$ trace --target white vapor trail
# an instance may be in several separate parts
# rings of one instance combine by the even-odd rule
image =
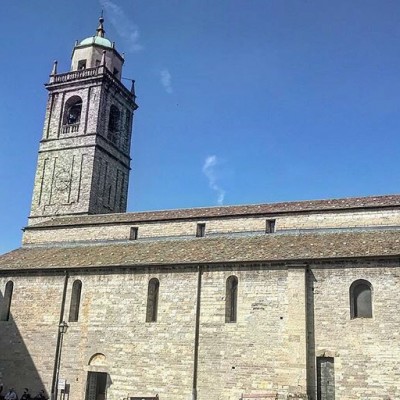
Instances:
[[[173,90],[172,87],[172,78],[170,72],[166,69],[164,69],[160,71],[160,73],[161,83],[167,93],[171,94]]]
[[[218,164],[218,160],[215,155],[211,155],[206,158],[203,165],[202,170],[207,178],[209,183],[209,187],[217,193],[217,204],[222,206],[224,199],[226,191],[221,188],[217,182],[218,178],[215,168]]]
[[[142,50],[143,46],[139,44],[139,37],[140,35],[138,27],[133,23],[120,6],[110,0],[99,0],[99,4],[104,8],[111,23],[119,35],[128,42],[128,50],[133,52]]]

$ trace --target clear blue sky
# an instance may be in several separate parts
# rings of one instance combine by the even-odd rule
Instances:
[[[400,1],[396,0],[148,0],[87,0],[83,1],[19,0],[3,2],[0,17],[1,56],[0,130],[1,134],[0,161],[1,194],[0,199],[0,253],[18,246],[29,212],[39,142],[42,131],[47,94],[43,86],[48,79],[53,60],[59,60],[59,72],[68,72],[73,42],[94,34],[100,10],[104,8],[106,36],[115,42],[118,50],[125,53],[126,61],[123,76],[136,79],[139,108],[135,116],[129,201],[129,211],[268,202],[399,193],[400,91]]]

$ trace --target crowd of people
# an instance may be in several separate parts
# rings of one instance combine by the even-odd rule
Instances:
[[[47,400],[47,398],[44,390],[41,390],[38,394],[33,397],[31,395],[28,388],[24,388],[23,394],[19,397],[14,388],[11,387],[4,395],[3,392],[3,385],[0,381],[0,400]]]

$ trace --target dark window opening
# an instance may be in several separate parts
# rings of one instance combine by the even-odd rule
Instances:
[[[73,125],[79,127],[80,120],[81,116],[82,106],[82,99],[78,96],[72,96],[65,104],[65,111],[63,125]],[[69,130],[64,132],[66,133],[70,131]],[[73,133],[76,130],[72,130]]]
[[[147,305],[146,318],[146,322],[156,322],[157,320],[158,305],[159,289],[159,282],[157,278],[152,278],[149,282],[148,288]]]
[[[119,71],[115,68],[113,70],[113,75],[116,75],[114,76],[118,75]]]
[[[274,219],[268,219],[270,220],[266,220],[266,231],[264,231],[268,234],[269,233],[274,233],[275,231],[275,224],[276,220]]]
[[[70,308],[69,318],[69,322],[77,322],[79,317],[79,311],[81,296],[82,282],[79,280],[75,280],[72,287],[71,299]]]
[[[86,64],[87,60],[86,59],[84,60],[79,60],[78,63],[78,70],[82,70],[86,68]]]
[[[196,237],[203,237],[205,236],[205,232],[206,224],[204,223],[199,223],[197,224],[196,233]]]
[[[357,318],[372,318],[372,286],[369,281],[363,280],[359,280],[352,283],[350,290],[350,310],[352,319]]]
[[[12,281],[8,281],[5,287],[4,297],[3,300],[3,304],[1,308],[0,320],[3,321],[8,321],[10,316],[11,300],[12,302],[13,287],[14,285]]]
[[[95,65],[96,67],[100,66],[101,61],[99,60],[95,60]]]
[[[130,240],[137,240],[138,238],[138,227],[131,227],[130,232]]]
[[[238,282],[238,278],[235,276],[230,276],[226,282],[226,301],[225,318],[225,322],[230,323],[237,321],[237,300]]]

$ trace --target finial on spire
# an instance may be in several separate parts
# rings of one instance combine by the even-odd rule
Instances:
[[[57,64],[58,64],[57,60],[55,60],[53,66],[52,70],[50,75],[57,75]]]
[[[135,100],[136,97],[135,92],[135,80],[132,80],[131,85],[131,92],[132,96]]]
[[[101,63],[100,64],[101,66],[105,66],[106,64],[106,50],[103,50],[102,55]]]
[[[103,25],[104,21],[103,14],[103,9],[101,12],[101,15],[99,19],[99,24],[97,29],[96,30],[96,36],[104,37],[105,33],[105,31]]]

